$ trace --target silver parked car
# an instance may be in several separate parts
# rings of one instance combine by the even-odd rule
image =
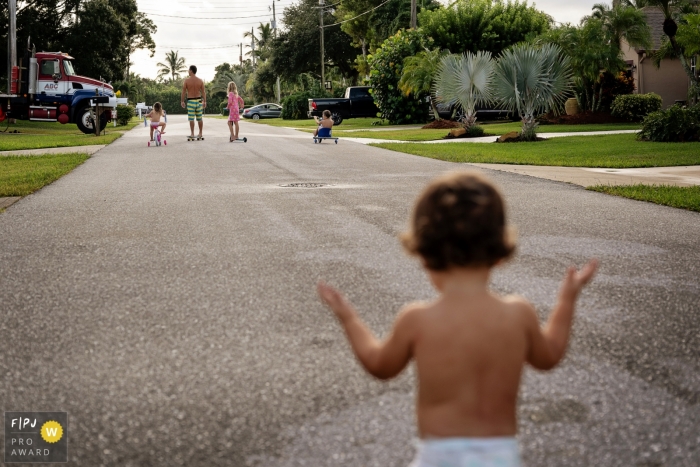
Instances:
[[[263,118],[277,118],[281,117],[282,106],[272,103],[268,103],[264,104],[261,104],[245,109],[243,113],[243,118],[250,118],[256,120]]]

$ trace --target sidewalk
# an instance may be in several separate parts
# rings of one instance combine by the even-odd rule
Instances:
[[[467,138],[445,139],[426,141],[410,141],[392,140],[369,138],[355,138],[342,136],[342,140],[365,144],[398,143],[429,144],[467,143],[494,143],[500,136],[491,136],[475,138]],[[594,136],[603,135],[626,134],[633,134],[638,132],[638,130],[617,130],[613,131],[572,132],[562,133],[538,133],[538,136],[545,139],[562,137],[577,136]]]
[[[531,176],[551,180],[575,184],[585,187],[602,184],[607,185],[626,185],[643,183],[650,185],[670,185],[683,187],[700,185],[700,166],[663,167],[624,169],[616,169],[569,167],[520,165],[466,163],[477,167]],[[490,136],[489,137],[426,141],[406,141],[363,138],[341,137],[344,141],[350,141],[362,144],[399,143],[430,144],[463,143],[494,143],[498,137]],[[541,138],[554,138],[574,136],[591,136],[615,134],[636,134],[638,130],[617,130],[615,131],[571,132],[563,133],[538,133]]]
[[[91,155],[97,152],[107,145],[87,145],[85,146],[64,147],[52,148],[47,148],[26,150],[4,151],[0,151],[0,157],[5,156],[16,156],[37,155],[54,154],[77,153],[83,153]]]
[[[700,185],[700,166],[655,167],[651,168],[616,169],[571,167],[519,165],[497,164],[467,163],[476,167],[513,173],[579,185],[585,187],[596,185],[630,185],[643,183],[649,185],[670,185],[684,187]]]
[[[53,148],[47,148],[27,150],[5,151],[0,151],[0,157],[9,156],[37,156],[49,154],[83,153],[92,155],[107,146],[105,145],[88,145],[86,146],[65,147]],[[21,197],[0,197],[0,210],[5,209],[21,199]]]

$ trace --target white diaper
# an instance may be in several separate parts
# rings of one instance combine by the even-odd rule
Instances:
[[[497,438],[445,438],[420,440],[417,444],[418,449],[416,457],[410,467],[520,467],[521,465],[517,440],[513,437],[499,437]]]

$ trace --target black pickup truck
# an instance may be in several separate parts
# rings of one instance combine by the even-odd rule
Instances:
[[[330,110],[335,125],[341,124],[344,119],[364,117],[376,117],[378,112],[376,105],[368,87],[347,87],[344,98],[331,98],[309,99],[309,110],[307,114],[310,117],[321,117],[324,110]]]

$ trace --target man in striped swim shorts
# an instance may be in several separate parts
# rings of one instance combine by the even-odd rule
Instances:
[[[199,132],[197,139],[203,139],[202,135],[203,125],[203,111],[206,107],[206,97],[204,83],[201,79],[196,76],[197,70],[197,66],[191,65],[188,71],[189,77],[184,80],[181,96],[181,103],[182,107],[187,109],[191,132],[190,138],[195,138],[194,131],[194,123],[196,119],[198,124]]]

